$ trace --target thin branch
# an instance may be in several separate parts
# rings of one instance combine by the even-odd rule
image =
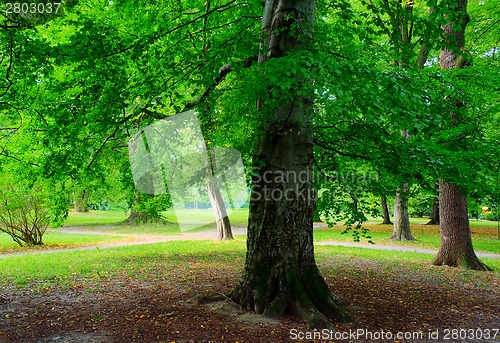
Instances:
[[[490,25],[480,34],[476,38],[472,43],[473,46],[477,41],[478,40],[486,33],[491,29],[498,23],[500,22],[500,19],[498,19],[495,21]]]
[[[237,2],[237,0],[233,0],[223,5],[221,5],[195,18],[164,32],[158,36],[155,32],[154,38],[159,39],[164,37],[172,33],[192,24],[199,20],[204,18],[215,12],[221,12],[236,6],[238,6],[241,4],[232,5]],[[112,52],[103,56],[104,57],[109,57],[120,54],[129,50],[137,46],[142,44],[141,40],[138,40],[131,45],[121,49],[117,51]]]
[[[219,69],[219,74],[214,83],[205,89],[205,90],[198,98],[191,101],[187,104],[185,106],[183,112],[189,109],[194,107],[198,104],[202,102],[217,86],[218,85],[224,80],[228,73],[230,73],[233,69],[231,65],[230,64],[226,64]]]
[[[39,167],[41,166],[35,163],[30,162],[26,162],[14,156],[8,154],[6,151],[3,147],[1,147],[2,151],[0,151],[0,156],[4,156],[4,157],[13,159],[19,162],[20,162],[37,167]]]
[[[0,87],[1,88],[6,88],[4,92],[0,95],[0,98],[6,95],[8,91],[13,84],[13,83],[10,79],[10,72],[12,67],[13,59],[13,39],[14,38],[10,37],[9,46],[9,54],[10,56],[9,65],[6,71],[6,78],[9,84],[8,86],[4,87]]]
[[[313,161],[315,165],[320,173],[321,174],[328,180],[332,181],[336,181],[336,179],[331,177],[332,176],[327,175],[319,165],[319,164],[314,156],[313,157]]]
[[[119,128],[119,126],[117,126],[112,134],[106,138],[104,142],[102,143],[100,147],[92,158],[91,162],[89,164],[86,169],[89,170],[97,158],[100,154],[107,142],[113,138],[114,138],[115,135]]]
[[[313,142],[315,144],[323,148],[323,149],[332,151],[340,155],[345,157],[349,157],[358,158],[370,161],[371,160],[369,157],[361,155],[348,153],[343,152],[337,149],[330,146],[325,145],[325,142],[318,141],[317,139],[314,139]]]
[[[44,117],[38,110],[34,109],[34,110],[43,121],[47,127],[48,126],[49,126],[48,122],[47,121]]]

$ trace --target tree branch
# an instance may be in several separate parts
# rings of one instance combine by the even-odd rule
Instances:
[[[4,157],[13,159],[19,162],[20,162],[37,167],[39,167],[41,166],[35,163],[30,162],[26,162],[14,156],[8,154],[4,148],[2,147],[1,146],[0,156],[4,156]]]
[[[13,83],[10,79],[10,72],[12,67],[13,59],[13,39],[11,35],[9,43],[9,58],[10,56],[9,65],[6,71],[6,79],[8,82],[9,83],[8,86],[4,87],[0,87],[1,88],[5,88],[5,91],[0,95],[0,99],[1,98],[6,95],[8,91],[13,84]]]
[[[318,139],[314,139],[313,142],[315,144],[321,147],[326,150],[332,151],[342,156],[347,157],[358,158],[369,161],[371,160],[369,157],[361,155],[355,154],[346,153],[339,150],[330,146],[327,146],[325,143],[327,142],[323,142],[316,140]]]
[[[92,159],[86,169],[89,170],[97,158],[100,154],[104,147],[108,141],[115,137],[115,135],[119,128],[119,126],[117,126],[112,134],[106,138],[99,148],[96,153],[92,158]]]

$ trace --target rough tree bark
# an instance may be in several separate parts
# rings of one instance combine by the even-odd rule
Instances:
[[[294,101],[275,109],[265,128],[256,152],[256,162],[249,216],[246,263],[241,283],[229,297],[244,308],[269,317],[277,317],[288,311],[307,321],[309,326],[333,328],[328,319],[335,318],[346,321],[350,318],[341,309],[342,301],[332,294],[321,275],[315,262],[313,246],[313,211],[311,166],[313,161],[312,102],[308,97],[296,96]],[[303,47],[311,39],[315,5],[315,0],[266,0],[262,22],[262,30],[264,37],[263,48],[266,52],[259,57],[260,64],[268,59],[283,56],[289,50]],[[297,24],[301,32],[296,32]]]
[[[410,230],[410,224],[408,210],[408,198],[406,193],[408,193],[409,187],[406,182],[398,191],[395,198],[394,203],[394,226],[392,234],[390,239],[395,240],[414,240]]]
[[[446,265],[456,267],[461,266],[468,269],[479,270],[492,270],[478,259],[473,249],[468,216],[467,199],[462,193],[459,186],[441,181],[440,186],[440,219],[441,225],[440,236],[441,242],[439,251],[433,262],[434,265]]]
[[[444,180],[440,180],[439,190],[440,189],[439,201],[440,205],[440,248],[436,257],[432,263],[435,265],[461,266],[469,269],[480,270],[492,270],[479,260],[473,250],[468,214],[467,199],[461,190],[459,186],[448,183]],[[459,52],[463,50],[465,43],[465,29],[469,19],[467,12],[467,0],[456,0],[450,7],[456,12],[455,21],[451,20],[447,24],[443,26],[445,37],[446,48],[440,51],[440,65],[442,69],[451,69],[464,67],[462,59]],[[455,104],[457,108],[466,106],[461,102],[455,99]],[[451,117],[455,117],[459,114],[451,113]]]
[[[381,199],[381,205],[383,213],[383,223],[381,224],[389,224],[387,225],[393,224],[390,219],[390,212],[387,203],[387,198],[384,196],[382,196]]]

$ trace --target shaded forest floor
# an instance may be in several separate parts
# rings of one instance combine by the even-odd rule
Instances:
[[[304,323],[286,315],[278,321],[269,321],[253,314],[246,313],[230,302],[222,302],[209,305],[198,305],[191,299],[198,295],[223,294],[232,290],[239,280],[244,263],[244,242],[237,242],[237,250],[228,244],[222,254],[172,253],[145,255],[132,255],[119,261],[124,267],[112,273],[97,269],[90,275],[73,275],[63,280],[37,280],[18,286],[6,281],[0,288],[0,343],[21,342],[77,342],[81,343],[98,342],[250,342],[367,342],[374,341],[362,336],[352,339],[291,339],[301,334],[304,338],[313,337],[313,332],[307,329]],[[394,338],[377,342],[418,342],[427,341],[429,331],[434,332],[439,329],[439,339],[429,341],[444,342],[445,329],[476,329],[467,339],[446,340],[450,342],[500,342],[500,333],[485,340],[476,339],[481,331],[484,337],[487,329],[498,329],[500,325],[500,274],[496,272],[477,272],[445,267],[431,267],[427,261],[395,258],[374,260],[335,252],[348,248],[336,247],[317,247],[318,264],[331,289],[350,303],[348,311],[359,320],[355,323],[336,325],[338,333],[347,333],[351,330],[363,329],[372,333],[391,332]],[[395,339],[396,332],[422,333],[424,339]],[[158,243],[161,247],[168,251],[170,243]]]

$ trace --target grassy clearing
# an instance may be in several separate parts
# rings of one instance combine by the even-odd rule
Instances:
[[[38,255],[26,255],[7,257],[0,260],[2,267],[0,271],[0,279],[8,281],[20,286],[35,284],[55,284],[64,285],[80,279],[98,279],[104,277],[116,277],[124,274],[138,278],[144,278],[153,277],[152,273],[160,272],[166,275],[170,274],[170,271],[182,265],[189,270],[195,269],[197,263],[213,260],[234,262],[239,259],[243,264],[245,253],[246,243],[240,239],[229,242],[199,241],[175,241],[163,243],[85,251],[69,251]]]
[[[470,221],[471,226],[480,226],[497,227],[497,222],[495,221],[479,220],[473,219],[469,219]],[[411,224],[418,224],[423,225],[428,223],[430,219],[425,217],[412,217],[409,219]],[[379,217],[374,217],[368,216],[368,222],[373,223],[382,223],[383,219]]]
[[[416,241],[405,241],[401,242],[393,241],[389,239],[393,228],[392,225],[370,224],[363,225],[370,230],[368,234],[376,244],[397,244],[425,248],[438,249],[440,244],[439,233],[439,227],[434,225],[421,225],[415,224],[411,225],[412,234],[416,239]],[[472,225],[471,228],[474,248],[478,251],[483,251],[496,253],[500,253],[500,240],[497,239],[497,234],[496,227],[483,225],[479,226]],[[335,240],[338,241],[352,241],[352,234],[342,234],[344,227],[340,226],[336,226],[330,229],[316,229],[314,233],[315,241]]]
[[[81,226],[102,225],[106,225],[115,224],[125,220],[128,216],[128,213],[121,211],[92,211],[83,213],[75,212],[70,212],[63,226]]]
[[[200,209],[196,210],[188,209],[182,209],[175,211],[173,209],[169,209],[169,210],[162,213],[167,220],[174,223],[177,223],[177,214],[185,220],[189,221],[189,224],[206,223],[214,220],[214,215],[212,209]],[[236,227],[246,226],[248,221],[248,208],[234,209],[229,215],[230,220],[232,225]]]
[[[239,239],[231,242],[197,241],[176,241],[146,245],[84,251],[59,252],[50,254],[13,256],[1,259],[0,279],[21,286],[47,287],[54,284],[71,286],[76,281],[97,281],[102,278],[113,278],[123,276],[141,279],[175,278],[189,281],[199,268],[213,265],[215,274],[231,266],[243,269],[246,247],[244,240]],[[433,273],[451,273],[479,275],[495,274],[497,278],[500,270],[500,260],[483,259],[487,264],[495,269],[494,274],[460,270],[455,268],[438,268],[430,266],[432,255],[409,252],[394,252],[344,247],[321,246],[316,248],[317,261],[326,274],[336,274],[341,266],[350,265],[349,269],[353,273],[365,272],[368,266],[374,263],[378,265],[377,269],[390,273],[395,269],[411,271],[427,269]],[[479,276],[485,279],[489,276]],[[351,265],[355,261],[356,266]]]
[[[93,234],[72,234],[60,232],[56,229],[47,231],[44,237],[44,244],[43,249],[76,247],[114,241],[120,241],[128,239],[117,235],[129,234],[136,235],[179,235],[182,233],[177,224],[177,220],[174,210],[172,209],[163,214],[169,223],[151,223],[139,225],[117,225],[127,218],[127,213],[116,211],[92,211],[84,213],[70,212],[64,226],[65,228],[74,227],[77,231],[82,230]],[[181,210],[182,217],[192,217],[194,222],[207,222],[213,218],[213,213],[211,209],[206,210]],[[24,247],[20,247],[6,234],[0,232],[0,253],[10,252],[29,249]],[[229,215],[233,227],[245,227],[248,219],[248,209],[238,209]],[[215,228],[215,223],[213,223],[188,232],[195,232]],[[41,249],[39,246],[33,249]]]
[[[176,213],[173,209],[170,209],[162,213],[167,222],[166,224],[152,223],[137,225],[113,225],[120,223],[127,218],[127,214],[122,212],[104,211],[93,211],[85,213],[70,212],[64,226],[67,227],[83,227],[88,231],[103,232],[109,234],[143,234],[166,235],[174,235],[182,233],[178,225]],[[206,209],[194,210],[184,209],[177,212],[185,220],[194,227],[197,223],[201,226],[188,232],[195,232],[216,228],[213,212],[211,209]],[[233,227],[246,227],[248,219],[248,209],[235,209],[229,216],[231,223]]]
[[[127,239],[126,237],[115,236],[99,234],[71,234],[54,231],[47,231],[44,236],[44,243],[43,247],[21,247],[13,241],[11,237],[4,233],[0,233],[0,254],[3,253],[21,251],[32,251],[44,249],[65,248],[79,247],[93,245],[100,243],[115,241],[119,241]]]

